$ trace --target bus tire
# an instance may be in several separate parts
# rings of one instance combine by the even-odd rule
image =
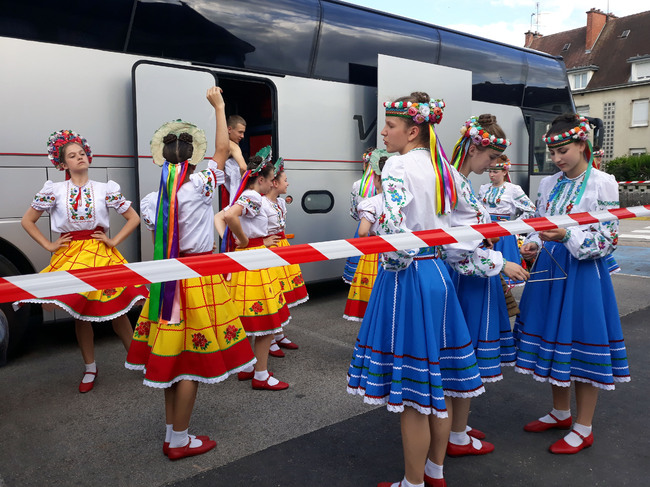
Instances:
[[[9,339],[9,330],[7,318],[2,310],[0,310],[0,366],[6,365]]]
[[[0,303],[0,310],[7,324],[7,341],[6,358],[10,359],[16,356],[24,347],[23,341],[28,329],[32,326],[42,323],[42,310],[40,305],[32,304],[23,305],[18,311],[14,311],[11,301],[8,303]],[[0,254],[0,277],[11,276],[22,274],[18,268],[9,260],[4,256]],[[0,345],[0,353],[2,348]],[[0,355],[0,363],[2,357]]]

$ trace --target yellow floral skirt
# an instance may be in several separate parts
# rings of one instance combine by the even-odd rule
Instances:
[[[378,254],[361,255],[352,281],[347,300],[343,317],[348,320],[353,321],[362,321],[366,310],[378,271]]]
[[[151,321],[148,316],[149,302],[148,299],[137,322],[125,366],[133,370],[143,370],[145,374],[144,385],[163,389],[181,380],[193,380],[206,383],[217,383],[256,361],[245,332],[221,275],[185,279],[179,282],[181,323]]]
[[[231,280],[226,282],[230,295],[247,334],[257,336],[280,332],[291,319],[290,313],[281,289],[277,268],[270,268],[248,271],[235,272],[231,276]],[[244,251],[266,247],[261,246],[244,249],[236,249],[236,251]]]
[[[299,264],[294,264],[287,266],[274,268],[278,274],[281,288],[288,307],[291,308],[307,301],[309,297]],[[277,242],[277,247],[288,247],[290,245],[287,239],[283,238]]]
[[[126,313],[135,305],[145,300],[148,296],[148,289],[143,285],[107,289],[43,298],[24,299],[13,304],[16,309],[23,303],[53,304],[63,309],[76,319],[94,322],[108,321]],[[68,246],[59,248],[52,256],[49,266],[42,270],[41,273],[79,269],[102,267],[112,265],[126,264],[127,262],[116,248],[110,248],[100,241],[92,239],[85,240],[72,240]]]

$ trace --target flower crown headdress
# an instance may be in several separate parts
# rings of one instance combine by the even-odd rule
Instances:
[[[592,171],[594,154],[591,142],[587,136],[592,129],[591,124],[587,118],[576,114],[576,119],[577,125],[571,129],[562,133],[549,136],[544,136],[543,139],[549,149],[553,149],[567,145],[573,142],[585,141],[585,156],[588,161],[588,166],[586,170],[584,179],[579,192],[574,203],[575,207],[579,204],[587,186],[587,182]]]
[[[441,122],[445,105],[444,100],[432,100],[427,103],[422,103],[406,101],[394,102],[385,102],[384,106],[386,109],[386,116],[396,116],[406,118],[411,118],[415,123],[420,124],[427,122],[431,124],[436,124]]]
[[[593,151],[593,156],[594,158],[599,157],[604,157],[604,149],[600,149],[596,151]]]
[[[491,170],[495,169],[509,171],[509,170],[511,166],[511,161],[505,156],[501,156],[506,159],[505,160],[501,158],[497,159],[497,161],[489,166],[489,170]]]
[[[67,144],[73,142],[79,144],[84,150],[88,158],[90,164],[92,161],[92,152],[85,138],[71,130],[64,129],[53,133],[49,136],[47,144],[48,150],[48,157],[50,160],[58,170],[63,171],[62,162],[60,156],[60,149]]]
[[[456,169],[460,169],[465,161],[471,144],[481,147],[494,149],[502,153],[511,143],[508,139],[496,137],[495,135],[491,134],[481,126],[476,116],[471,116],[460,129],[461,136],[454,147],[454,151],[452,155],[452,163]]]
[[[586,117],[577,116],[576,121],[578,122],[576,126],[569,130],[562,133],[549,136],[544,136],[543,140],[549,148],[555,148],[563,146],[576,141],[588,141],[588,135],[592,129],[590,123]]]
[[[431,157],[435,175],[436,185],[436,206],[438,214],[446,214],[456,207],[458,200],[458,196],[449,162],[439,141],[433,125],[441,122],[446,104],[441,98],[424,103],[406,101],[396,102],[385,102],[386,116],[393,116],[412,119],[417,124],[428,123]]]

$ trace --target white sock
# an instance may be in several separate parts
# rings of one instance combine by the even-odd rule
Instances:
[[[96,362],[94,362],[90,364],[85,364],[85,372],[84,376],[82,380],[83,383],[89,383],[94,381],[96,376],[97,375],[95,375],[97,371]],[[95,373],[93,374],[89,374],[89,372]]]
[[[170,441],[170,448],[178,448],[186,446],[190,440],[188,434],[188,429],[179,432],[172,430]]]
[[[273,377],[269,375],[268,370],[263,370],[265,371],[255,371],[255,377],[254,375],[255,380],[266,381],[267,381],[268,378],[268,383],[271,387],[279,383],[279,381]]]
[[[274,351],[275,352],[280,350],[280,348],[277,343],[276,340],[273,340],[270,347],[270,351]]]
[[[427,458],[425,466],[425,474],[429,477],[435,479],[440,479],[444,478],[443,471],[443,465],[438,465],[433,462]]]
[[[173,428],[173,425],[171,424],[166,424],[166,431],[165,438],[165,442],[169,443],[170,442]]]
[[[254,371],[254,366],[252,365],[250,365],[241,370],[243,371],[241,372],[249,373]]]
[[[468,434],[464,431],[462,432],[455,432],[451,431],[450,433],[450,437],[449,439],[450,443],[457,445],[466,445],[470,443],[470,438]]]
[[[549,415],[551,414],[561,421],[571,417],[571,410],[557,410],[553,408],[550,413],[539,419],[539,421],[546,423],[552,424],[558,422]]]
[[[573,431],[572,431],[563,438],[570,446],[575,447],[579,446],[583,440]],[[592,426],[585,426],[574,422],[573,429],[586,438],[591,434],[592,430]]]
[[[424,482],[417,484],[415,484],[409,483],[405,476],[404,479],[401,481],[401,487],[424,487]],[[392,484],[394,485],[390,487],[398,486],[399,487],[400,485],[400,483]]]
[[[286,338],[284,334],[282,333],[275,335],[274,341],[279,342]]]

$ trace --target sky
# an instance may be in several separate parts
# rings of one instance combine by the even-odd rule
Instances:
[[[609,11],[618,17],[622,17],[649,10],[650,6],[643,0],[587,0],[587,2],[572,2],[568,0],[486,0],[480,2],[469,2],[460,0],[343,0],[347,2],[415,19],[517,46],[523,46],[526,31],[531,30],[546,35],[586,26],[586,12],[592,8]],[[538,3],[540,15],[536,15]]]

